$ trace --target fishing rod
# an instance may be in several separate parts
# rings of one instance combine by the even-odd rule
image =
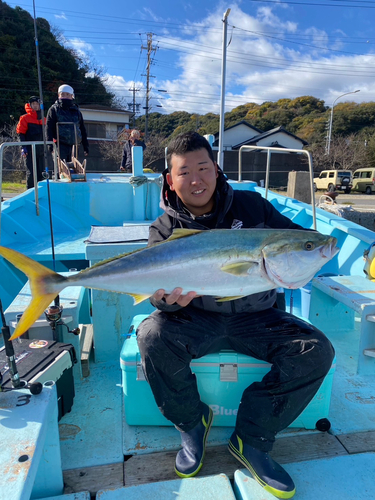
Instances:
[[[47,192],[49,212],[51,242],[52,256],[53,270],[56,271],[55,251],[54,238],[52,215],[51,200],[49,181],[49,172],[47,164],[47,151],[46,126],[44,116],[44,107],[42,85],[41,72],[39,50],[39,46],[37,30],[36,17],[35,0],[33,0],[34,26],[36,53],[37,67],[38,77],[39,93],[41,113],[42,123],[42,127],[44,147],[44,162],[45,176],[47,183]],[[55,306],[59,307],[59,295],[54,300]]]
[[[21,384],[16,363],[15,353],[13,346],[12,341],[10,341],[10,333],[9,326],[7,326],[1,300],[0,298],[0,309],[2,324],[1,332],[3,336],[4,342],[5,352],[10,374],[11,381],[13,388],[19,388]]]

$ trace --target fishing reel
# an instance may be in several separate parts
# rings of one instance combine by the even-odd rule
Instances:
[[[53,332],[57,331],[56,330],[57,326],[62,326],[66,327],[69,333],[76,335],[80,335],[80,328],[75,328],[71,330],[69,328],[64,322],[61,318],[63,310],[63,306],[59,305],[50,305],[44,312],[46,318],[50,325]]]

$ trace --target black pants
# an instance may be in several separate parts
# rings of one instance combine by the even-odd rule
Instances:
[[[243,393],[237,415],[236,432],[243,441],[264,451],[270,451],[277,433],[290,425],[306,407],[316,393],[330,368],[334,357],[334,349],[324,334],[309,324],[283,311],[273,308],[261,312],[232,315],[224,315],[204,311],[189,306],[173,313],[156,311],[140,324],[137,334],[144,372],[153,392],[157,404],[163,415],[183,431],[189,431],[201,420],[202,405],[198,391],[195,375],[191,372],[189,364],[191,360],[227,348],[271,363],[272,367],[261,382],[254,382]]]
[[[43,146],[36,146],[36,156],[37,178],[37,182],[41,181],[44,179],[42,174],[45,169],[44,164],[44,157],[43,150]],[[32,159],[32,152],[30,151],[26,157],[27,177],[27,189],[33,188],[34,186],[33,164]]]
[[[72,158],[72,150],[73,146],[71,145],[65,144],[60,142],[58,153],[59,153],[60,150],[60,157],[61,159],[67,161],[65,162],[70,162]],[[78,157],[78,152],[76,152],[76,157]]]

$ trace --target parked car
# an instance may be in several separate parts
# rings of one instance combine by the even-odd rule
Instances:
[[[375,189],[375,168],[360,168],[355,171],[353,175],[353,190],[366,193],[370,195]]]
[[[314,177],[314,190],[320,189],[328,191],[332,191],[339,190],[344,191],[348,194],[350,193],[352,188],[353,182],[353,175],[351,171],[347,170],[323,170],[319,175],[319,177]]]

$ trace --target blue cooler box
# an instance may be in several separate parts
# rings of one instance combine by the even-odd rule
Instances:
[[[215,417],[212,425],[234,427],[239,404],[244,390],[255,381],[260,381],[270,369],[271,364],[230,350],[223,350],[217,353],[204,356],[191,362],[191,369],[196,374],[199,392],[202,400],[212,408]],[[126,422],[130,425],[173,425],[160,412],[154,400],[151,389],[145,379],[135,333],[138,326],[148,315],[137,315],[133,319],[129,332],[125,339],[120,356],[120,362],[122,370],[122,382],[124,398]],[[335,360],[330,371],[315,397],[301,414],[289,427],[315,429],[318,421],[328,417],[333,378],[335,367]]]

